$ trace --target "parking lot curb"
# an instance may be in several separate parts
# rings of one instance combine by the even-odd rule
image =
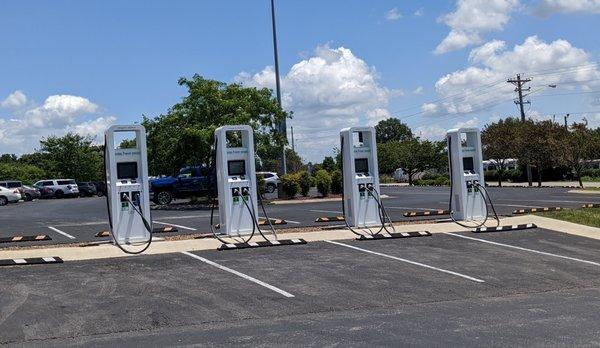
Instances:
[[[12,259],[8,259],[0,260],[0,266],[8,266],[27,265],[44,264],[63,263],[63,260],[59,257],[41,257],[37,258],[30,258]]]
[[[584,204],[583,203],[582,208],[600,208],[600,204],[596,204],[590,203],[588,204]]]
[[[271,220],[271,224],[274,225],[286,225],[287,223],[287,221],[283,219],[275,219],[273,218],[269,220]],[[265,226],[269,225],[269,224],[266,219],[260,219],[258,223],[259,226]],[[220,229],[220,224],[215,224],[214,227],[216,229]]]
[[[165,226],[167,227],[159,228],[155,228],[152,233],[167,233],[178,232],[178,229],[174,227],[170,226]],[[106,231],[101,231],[96,234],[95,237],[109,237],[110,235],[110,231],[104,230]]]
[[[344,216],[335,216],[331,217],[320,217],[316,219],[315,218],[315,222],[332,222],[341,221],[345,221],[345,220]]]
[[[216,249],[220,251],[230,250],[266,247],[282,246],[291,245],[302,245],[308,243],[303,239],[286,239],[284,240],[263,241],[255,242],[239,243],[235,243],[223,244]]]
[[[406,238],[432,236],[432,234],[428,231],[417,231],[415,232],[403,232],[384,234],[366,235],[362,235],[355,239],[360,241],[371,240],[389,239]]]
[[[496,232],[505,231],[509,231],[520,230],[537,228],[538,227],[535,223],[530,223],[528,224],[508,225],[504,226],[492,227],[485,227],[477,228],[471,232],[475,233]]]
[[[52,240],[51,236],[45,235],[37,235],[33,236],[18,236],[4,237],[0,237],[0,243],[5,243],[24,242],[28,242],[43,241]]]
[[[404,217],[413,217],[428,216],[447,215],[451,214],[449,210],[436,210],[432,211],[415,211],[402,213]]]
[[[542,208],[538,208],[522,209],[518,209],[513,211],[513,214],[525,214],[541,212],[556,211],[560,211],[564,209],[561,207],[544,207]]]

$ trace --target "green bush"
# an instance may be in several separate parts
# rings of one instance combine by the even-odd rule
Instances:
[[[334,194],[341,194],[342,192],[342,174],[340,170],[334,170],[331,174],[331,192]]]
[[[260,195],[264,195],[266,192],[266,183],[263,177],[257,175],[256,178],[257,189]]]
[[[379,180],[380,178],[380,183],[396,183],[396,181],[393,177],[393,176],[386,174],[381,174]]]
[[[306,171],[302,171],[298,173],[297,174],[301,195],[305,197],[308,196],[309,191],[310,189],[313,185],[313,177]]]
[[[488,181],[492,182],[493,181],[497,181],[498,179],[498,174],[497,170],[488,170],[484,172],[484,178],[486,182]]]
[[[284,175],[280,178],[281,180],[282,188],[285,195],[291,198],[294,198],[299,191],[300,190],[300,186],[298,178],[298,176],[293,174],[287,174],[289,175]]]
[[[582,177],[599,178],[600,178],[600,169],[587,169],[582,171]]]
[[[439,176],[435,179],[417,179],[412,182],[416,186],[447,186],[451,183],[450,182],[449,178],[444,176]]]
[[[16,180],[21,181],[25,184],[31,184],[39,180],[44,179],[45,175],[46,175],[45,171],[35,166],[26,164],[9,163],[0,163],[0,180]]]
[[[322,170],[317,171],[315,175],[315,182],[318,192],[324,197],[328,196],[331,190],[331,186],[332,180],[331,176],[326,170],[320,169]]]
[[[439,176],[439,174],[432,172],[428,171],[423,174],[420,179],[425,180],[434,180],[438,178]]]

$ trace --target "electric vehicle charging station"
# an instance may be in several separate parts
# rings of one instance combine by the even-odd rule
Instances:
[[[342,129],[340,133],[342,160],[342,172],[343,186],[342,205],[344,218],[347,228],[357,235],[359,240],[386,238],[399,238],[423,236],[430,236],[429,231],[396,233],[393,224],[386,211],[381,199],[379,181],[376,135],[374,127],[351,127]],[[379,228],[378,232],[373,232],[372,227]],[[391,227],[392,233],[387,229]],[[357,231],[361,229],[364,233]]]
[[[105,133],[105,162],[107,193],[106,197],[109,216],[110,233],[114,243],[126,253],[141,253],[148,248],[152,240],[152,228],[150,214],[146,134],[145,128],[141,125],[113,125]],[[120,148],[114,143],[119,133],[135,133],[135,148]],[[135,246],[144,245],[142,250],[134,252],[125,249],[123,245],[131,245]]]
[[[260,197],[258,192],[255,168],[254,135],[253,129],[247,125],[227,125],[216,129],[214,135],[215,153],[214,164],[216,168],[219,214],[219,235],[214,229],[213,221],[214,207],[214,199],[212,208],[210,226],[214,236],[224,244],[218,250],[224,250],[255,247],[281,245],[306,244],[303,239],[283,240],[278,240],[276,233],[267,214],[261,199],[261,208],[270,227],[274,240],[268,239],[260,228],[258,218],[258,201]],[[255,242],[249,242],[257,230],[265,241]],[[225,239],[230,238],[233,242]]]
[[[449,209],[452,220],[464,227],[471,227],[476,228],[484,226],[488,218],[488,202],[491,206],[498,224],[499,220],[485,187],[480,129],[476,128],[460,128],[447,131],[447,138],[450,178],[450,192]],[[475,223],[472,227],[463,223]]]

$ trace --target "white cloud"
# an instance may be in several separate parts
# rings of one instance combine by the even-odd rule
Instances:
[[[571,14],[575,13],[588,14],[600,14],[600,0],[541,0],[538,5],[537,12],[540,15],[545,17],[553,13],[564,13]]]
[[[0,118],[0,147],[3,153],[15,153],[20,154],[32,151],[39,145],[39,140],[50,135],[63,135],[70,131],[85,135],[97,136],[116,120],[115,117],[101,117],[89,120],[84,120],[99,111],[99,106],[82,97],[70,95],[50,95],[40,106],[32,102],[28,103],[25,94],[21,92],[20,103],[20,109],[13,110],[7,118]]]
[[[433,103],[424,103],[421,107],[421,112],[425,115],[430,115],[434,114],[438,112],[439,107],[437,104]]]
[[[375,126],[378,122],[392,117],[391,113],[386,109],[382,108],[377,108],[367,112],[367,118],[369,127],[370,126]]]
[[[415,128],[414,133],[417,136],[424,139],[434,140],[438,140],[444,137],[447,131],[447,130],[443,128],[437,124],[432,125],[426,125]]]
[[[281,76],[283,107],[294,112],[293,118],[287,125],[293,125],[296,139],[296,146],[304,158],[311,161],[320,161],[324,155],[330,154],[332,148],[339,145],[338,135],[340,129],[351,126],[365,125],[389,114],[385,109],[389,99],[401,93],[380,86],[375,69],[353,54],[351,50],[343,47],[333,48],[326,46],[318,46],[312,57],[303,60],[292,66],[289,72]],[[274,88],[274,73],[272,67],[267,67],[255,74],[241,73],[236,76],[235,81],[252,86]]]
[[[414,16],[415,16],[419,17],[424,15],[424,8],[422,7],[418,9],[414,12]]]
[[[417,88],[413,90],[413,94],[417,94],[418,95],[423,93],[424,88],[422,86],[418,86]]]
[[[402,14],[399,12],[397,8],[390,9],[392,10],[387,11],[385,16],[386,20],[391,21],[395,21],[401,18],[402,18]]]
[[[466,121],[460,121],[454,124],[455,125],[451,128],[468,128],[477,127],[479,124],[479,118],[478,120],[477,116]]]
[[[440,17],[439,21],[444,23],[449,26],[451,30],[444,40],[437,46],[434,52],[437,54],[441,54],[460,49],[475,44],[479,44],[483,41],[481,35],[486,32],[502,30],[509,21],[511,12],[517,9],[519,5],[519,0],[458,0],[455,11]]]
[[[5,98],[1,103],[0,101],[0,107],[9,108],[18,108],[25,105],[27,101],[27,97],[26,96],[22,91],[18,90],[16,90]]]
[[[558,89],[565,88],[573,89],[575,85],[584,90],[599,85],[600,73],[597,66],[593,65],[589,54],[585,50],[572,46],[567,40],[557,40],[547,44],[536,36],[530,36],[522,44],[514,46],[512,50],[507,49],[505,42],[494,40],[472,50],[469,56],[470,66],[462,70],[456,71],[440,78],[435,84],[436,92],[443,101],[441,105],[446,113],[470,113],[486,107],[498,102],[509,101],[515,94],[513,85],[506,83],[507,79],[513,77],[520,72],[534,72],[532,76],[533,80],[528,86],[533,86],[533,91],[540,90],[551,84],[556,84]],[[536,98],[534,93],[531,97]]]

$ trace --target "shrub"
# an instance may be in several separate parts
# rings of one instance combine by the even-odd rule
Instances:
[[[521,170],[517,169],[513,169],[511,170],[506,170],[504,173],[503,179],[512,182],[516,182],[521,180],[523,176],[523,172]]]
[[[266,183],[263,177],[257,175],[256,177],[256,181],[257,189],[259,193],[261,196],[265,194],[266,192]]]
[[[484,177],[486,182],[489,181],[497,181],[498,179],[498,174],[497,170],[488,170],[484,172]]]
[[[582,177],[599,178],[600,178],[600,169],[586,169],[582,171]]]
[[[334,194],[341,194],[342,192],[342,174],[340,170],[334,170],[331,174],[331,192]]]
[[[302,171],[298,173],[297,172],[298,181],[300,189],[301,194],[305,197],[308,196],[309,191],[310,189],[313,185],[313,177],[306,171]]]
[[[318,192],[324,197],[328,196],[330,192],[331,188],[331,183],[332,181],[331,176],[326,170],[320,169],[322,170],[317,171],[315,175],[315,182]]]
[[[46,174],[43,170],[35,166],[26,164],[9,163],[0,163],[0,180],[17,180],[21,181],[25,184],[31,184],[38,180],[43,179]]]
[[[380,178],[380,183],[395,183],[396,181],[393,176],[386,174],[381,174],[379,180]]]
[[[293,174],[287,174],[289,175],[284,175],[280,178],[281,180],[282,188],[285,195],[291,198],[294,198],[300,189],[300,185],[299,183],[298,176]]]

